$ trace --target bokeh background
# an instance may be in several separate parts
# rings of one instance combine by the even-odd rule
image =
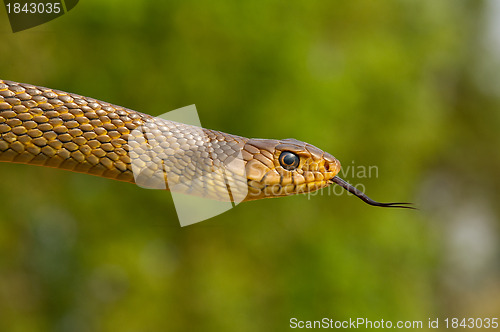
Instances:
[[[4,7],[0,8],[0,78],[74,92],[154,115],[195,103],[204,127],[248,137],[301,139],[332,153],[346,166],[377,166],[378,176],[364,178],[348,172],[346,181],[363,184],[371,198],[383,201],[416,201],[420,211],[373,208],[352,196],[323,193],[310,197],[304,195],[245,203],[208,221],[183,228],[179,226],[170,194],[81,174],[24,165],[0,164],[0,331],[286,331],[293,316],[300,320],[336,319],[411,320],[500,316],[499,172],[500,166],[500,3],[496,1],[463,0],[311,1],[252,0],[248,1],[148,1],[86,0],[60,18],[33,29],[12,34]]]

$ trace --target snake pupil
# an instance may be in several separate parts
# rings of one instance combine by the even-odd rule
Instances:
[[[279,161],[282,167],[287,170],[293,170],[297,168],[299,164],[300,160],[300,158],[295,154],[291,152],[287,151],[283,151],[279,157]]]

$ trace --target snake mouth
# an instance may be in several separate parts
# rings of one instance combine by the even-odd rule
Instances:
[[[330,181],[339,185],[362,200],[366,203],[373,206],[386,207],[402,208],[413,209],[417,208],[410,206],[412,203],[401,202],[389,203],[383,203],[375,201],[370,198],[363,192],[359,190],[344,180],[337,176],[334,176]]]

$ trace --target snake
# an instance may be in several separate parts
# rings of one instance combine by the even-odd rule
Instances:
[[[247,201],[313,192],[336,183],[370,205],[384,207],[413,208],[409,203],[382,203],[372,200],[365,194],[338,176],[342,165],[334,156],[310,144],[294,139],[252,139],[160,118],[80,95],[34,85],[0,79],[0,162],[28,164],[67,170],[137,184],[141,186],[168,190],[218,200]]]

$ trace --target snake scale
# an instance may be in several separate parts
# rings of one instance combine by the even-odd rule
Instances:
[[[251,139],[154,117],[129,109],[75,94],[33,85],[0,80],[0,162],[22,163],[57,168],[133,183],[141,182],[141,186],[166,189],[219,200],[227,199],[228,188],[231,200],[240,195],[239,201],[245,201],[311,192],[337,183],[369,204],[378,206],[412,208],[402,203],[378,203],[337,176],[341,166],[339,161],[331,155],[310,144],[293,139]]]

